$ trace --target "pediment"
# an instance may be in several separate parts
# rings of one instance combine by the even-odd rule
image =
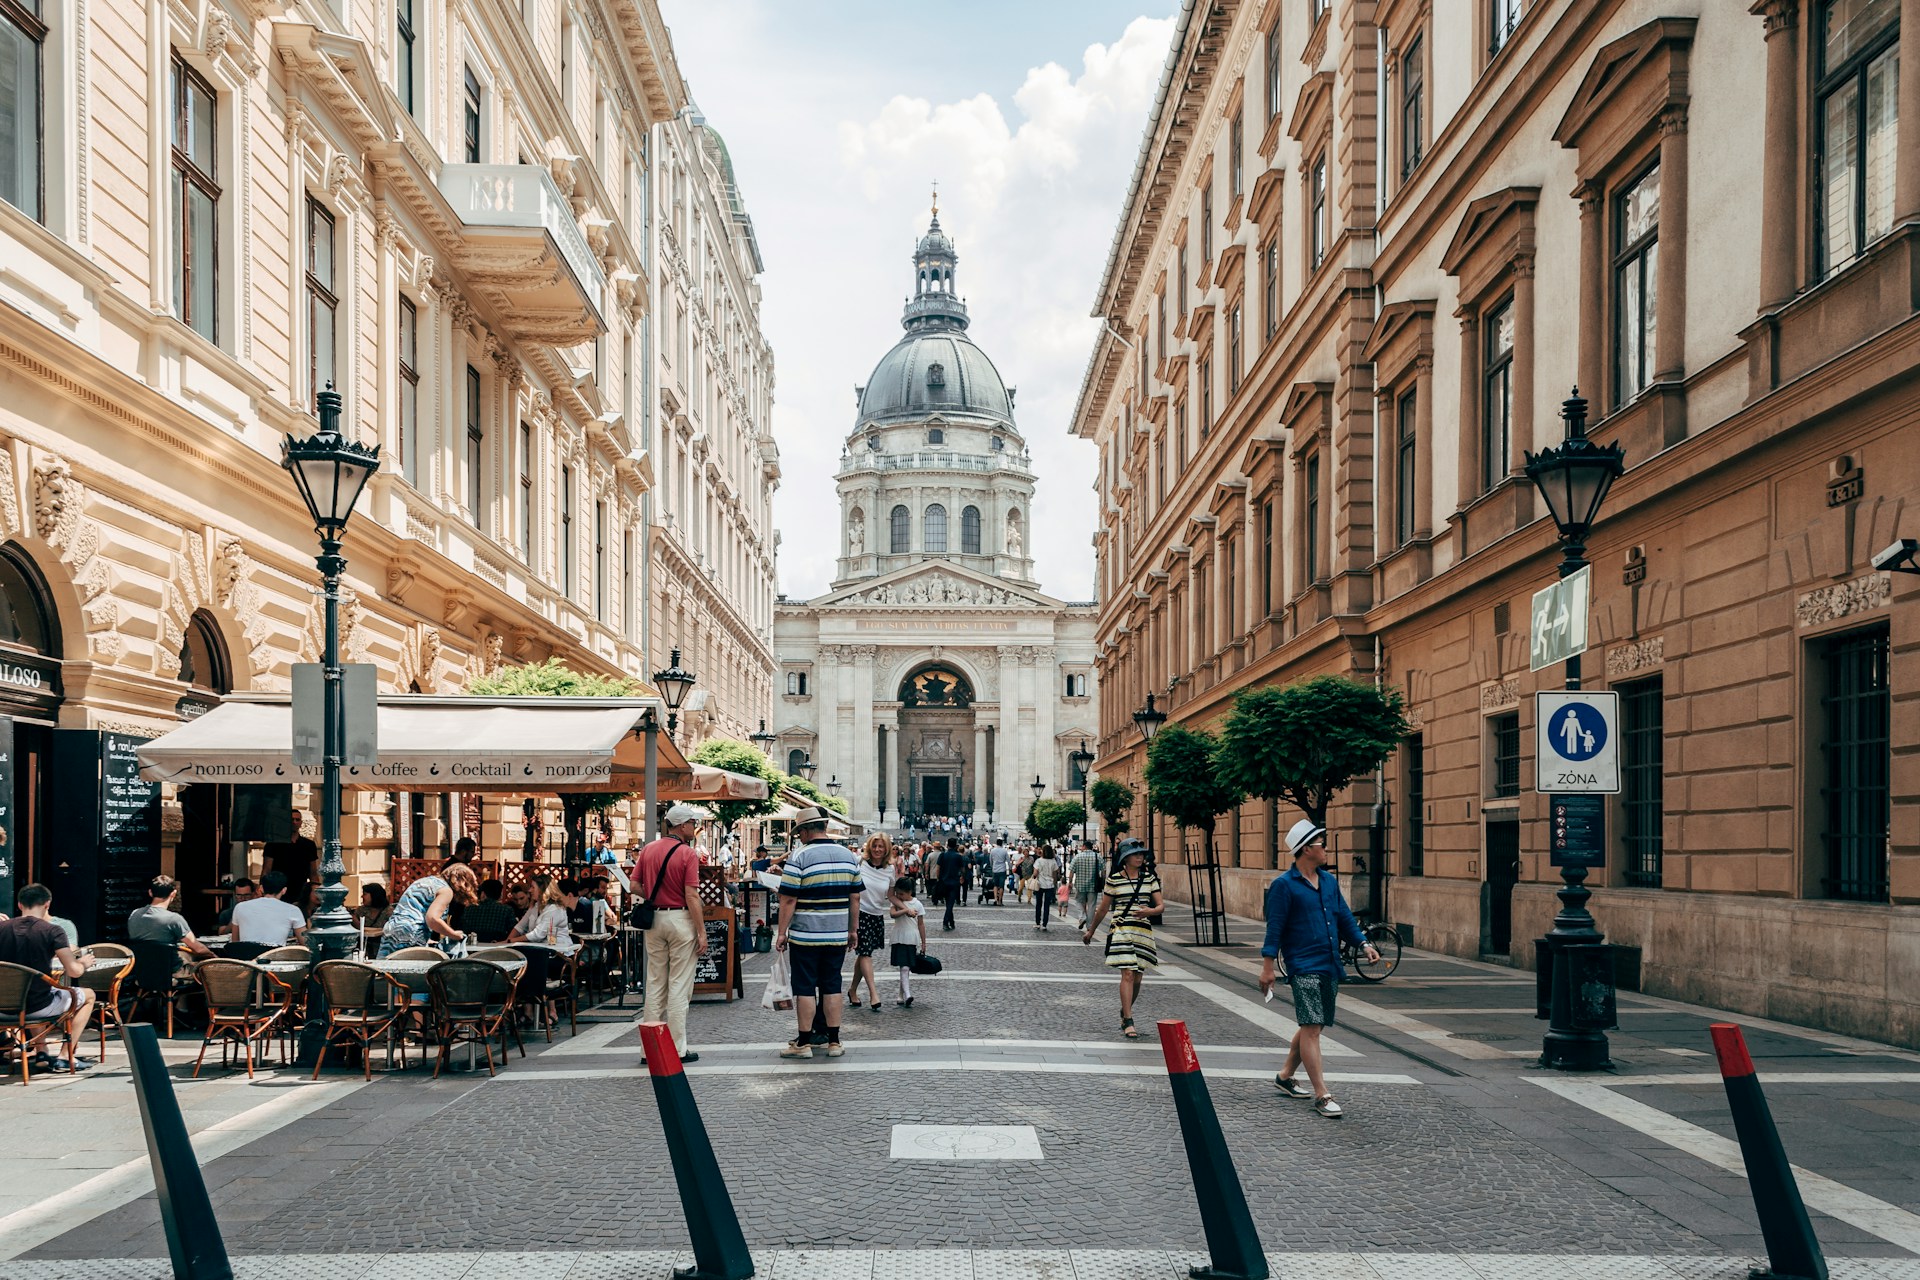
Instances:
[[[845,587],[809,602],[816,609],[845,607],[899,609],[1064,609],[1063,603],[1036,591],[952,563],[936,562],[913,566]]]

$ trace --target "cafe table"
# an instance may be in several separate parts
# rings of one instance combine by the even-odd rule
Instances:
[[[390,976],[407,988],[416,1001],[422,1001],[430,995],[427,975],[434,967],[445,961],[424,959],[390,959],[367,961],[370,967]],[[487,959],[480,962],[496,965],[510,976],[516,976],[527,967],[525,960]],[[473,1070],[475,1065],[473,1043],[469,1042],[466,1069]]]

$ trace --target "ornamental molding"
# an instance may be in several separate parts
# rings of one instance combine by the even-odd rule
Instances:
[[[1610,681],[1620,679],[1642,670],[1662,665],[1664,661],[1664,636],[1657,636],[1642,641],[1614,646],[1607,650],[1605,660],[1607,675]]]
[[[1889,604],[1892,594],[1891,573],[1876,572],[1850,581],[1817,588],[1802,594],[1796,602],[1796,614],[1800,627],[1815,626],[1841,618],[1879,608]]]
[[[1480,704],[1482,711],[1501,710],[1517,706],[1519,701],[1518,681],[1510,679],[1504,679],[1485,682],[1480,687]]]

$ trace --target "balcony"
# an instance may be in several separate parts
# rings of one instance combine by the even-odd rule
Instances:
[[[606,330],[601,311],[606,279],[566,201],[546,169],[536,165],[448,164],[442,169],[438,189],[464,224],[463,238],[454,263],[491,303],[503,329],[518,340],[565,348],[588,341]]]

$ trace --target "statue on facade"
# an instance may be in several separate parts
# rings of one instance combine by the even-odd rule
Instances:
[[[866,549],[866,527],[864,513],[856,508],[849,519],[848,528],[848,538],[849,554],[855,556],[864,554]]]
[[[1019,518],[1016,513],[1009,513],[1007,524],[1006,540],[1007,554],[1012,557],[1019,558],[1023,556],[1024,547]]]

